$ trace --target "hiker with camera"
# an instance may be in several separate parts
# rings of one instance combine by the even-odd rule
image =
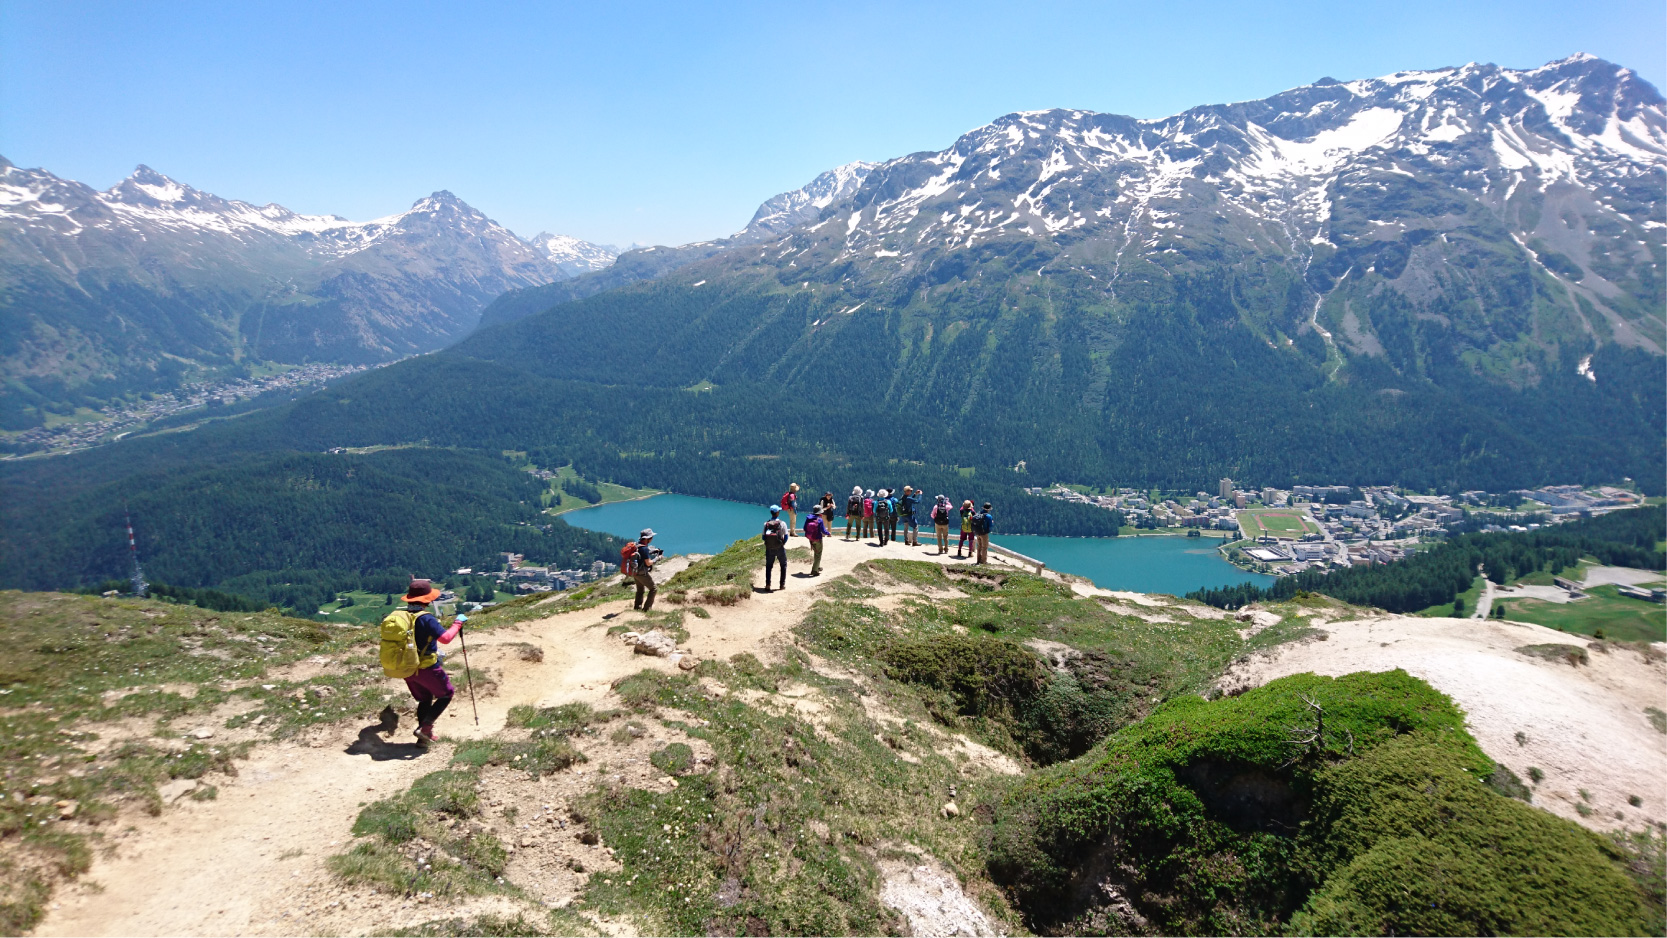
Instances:
[[[444,628],[429,606],[442,594],[428,579],[413,579],[404,598],[407,608],[389,613],[382,622],[380,657],[387,676],[403,678],[417,704],[416,717],[418,725],[415,733],[418,743],[425,746],[436,741],[434,724],[450,703],[455,694],[455,689],[443,666],[444,656],[438,650],[438,644],[449,644],[459,636],[468,617],[458,614],[449,629]]]
[[[647,612],[651,610],[657,590],[652,574],[653,567],[664,551],[651,545],[655,532],[649,527],[641,531],[637,541],[629,543],[622,549],[620,572],[637,585],[633,609],[638,611]]]

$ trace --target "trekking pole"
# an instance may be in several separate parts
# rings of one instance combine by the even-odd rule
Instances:
[[[472,677],[472,672],[469,666],[466,641],[461,627],[458,634],[465,663],[466,678],[469,685],[471,700],[471,704],[475,725],[479,726],[478,711]]]

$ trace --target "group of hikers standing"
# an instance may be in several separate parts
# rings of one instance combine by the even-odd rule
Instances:
[[[987,563],[989,536],[995,524],[989,501],[978,510],[971,499],[963,500],[958,510],[946,495],[939,494],[928,504],[924,492],[908,484],[900,489],[867,490],[855,485],[846,500],[844,540],[876,539],[880,547],[900,539],[905,546],[921,546],[919,531],[924,521],[935,529],[937,554],[949,554],[952,527],[959,533],[955,557],[975,559],[977,563]],[[794,482],[771,510],[771,520],[765,524],[766,590],[770,589],[771,570],[779,563],[785,587],[785,553],[787,539],[801,532],[797,526],[800,487]],[[813,550],[812,576],[820,575],[823,540],[833,535],[836,504],[833,493],[825,492],[808,514],[802,532]],[[784,512],[788,515],[785,523],[779,516]]]
[[[877,535],[882,546],[897,537],[897,530],[901,525],[905,545],[920,546],[918,513],[924,500],[923,493],[905,485],[899,498],[892,490],[865,490],[857,485],[847,499],[845,540],[862,539]],[[981,510],[975,509],[972,499],[963,500],[958,510],[946,496],[939,494],[926,512],[936,535],[937,554],[949,553],[952,527],[960,533],[956,545],[956,558],[975,557],[977,563],[987,563],[989,537],[995,523],[990,502],[984,502]]]

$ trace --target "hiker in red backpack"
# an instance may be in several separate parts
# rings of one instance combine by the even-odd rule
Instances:
[[[653,566],[662,552],[650,545],[655,533],[650,527],[641,530],[638,541],[626,544],[621,553],[621,573],[636,583],[634,609],[645,612],[651,611],[657,590],[652,574]]]
[[[405,598],[408,613],[414,614],[413,637],[419,659],[417,670],[404,679],[410,692],[417,703],[416,718],[418,724],[415,735],[419,744],[425,746],[436,741],[434,724],[447,707],[455,694],[455,689],[443,666],[443,655],[438,652],[437,644],[450,644],[461,631],[467,616],[458,615],[449,629],[442,628],[439,620],[430,610],[430,604],[441,596],[441,592],[428,579],[412,579]]]
[[[771,519],[765,523],[762,533],[766,562],[765,592],[771,592],[771,575],[773,569],[778,562],[781,570],[780,578],[781,588],[785,589],[787,572],[786,561],[786,544],[791,536],[791,531],[779,517],[781,510],[780,506],[770,506]]]
[[[789,535],[797,532],[796,513],[799,487],[798,483],[791,483],[788,490],[781,498],[780,506],[788,515],[788,525]]]

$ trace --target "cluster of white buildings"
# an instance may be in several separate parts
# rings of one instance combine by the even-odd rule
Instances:
[[[466,567],[454,571],[455,575],[491,577],[499,590],[521,594],[565,590],[607,576],[614,569],[608,562],[597,560],[585,568],[562,569],[526,563],[524,555],[511,552],[503,552],[498,555],[503,567],[495,571],[480,571]]]
[[[1239,544],[1234,549],[1267,573],[1286,574],[1316,567],[1331,568],[1398,561],[1422,539],[1466,531],[1524,531],[1582,516],[1635,506],[1642,500],[1635,492],[1611,486],[1562,485],[1510,492],[1506,497],[1475,490],[1454,496],[1413,494],[1388,486],[1296,485],[1289,489],[1244,487],[1222,478],[1214,494],[1201,491],[1194,496],[1156,497],[1152,493],[1125,488],[1103,495],[1087,495],[1064,486],[1029,488],[1030,494],[1120,511],[1131,525],[1157,527],[1194,527],[1225,530],[1258,530],[1258,525],[1241,525],[1239,515],[1249,510],[1287,507],[1311,523],[1312,529],[1297,537],[1261,536],[1254,546]],[[1523,515],[1539,515],[1544,522],[1527,521]]]

